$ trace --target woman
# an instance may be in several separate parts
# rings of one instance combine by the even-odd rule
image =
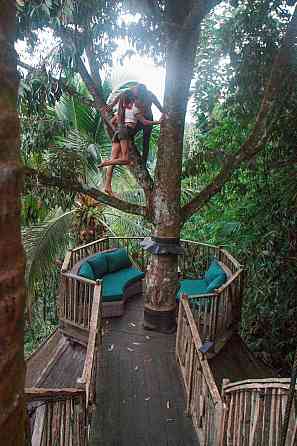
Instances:
[[[159,125],[161,121],[153,121],[145,119],[140,110],[135,106],[133,94],[129,91],[126,92],[122,93],[119,99],[117,116],[113,120],[113,124],[117,123],[117,128],[112,141],[112,155],[110,160],[103,161],[98,168],[110,166],[107,171],[106,181],[104,189],[105,193],[112,195],[112,174],[114,165],[126,165],[130,164],[129,157],[129,150],[131,142],[136,132],[137,124],[138,120],[145,126]]]
[[[158,99],[151,91],[147,89],[145,85],[139,83],[132,87],[129,91],[134,97],[137,108],[139,109],[143,117],[148,121],[153,121],[152,105],[154,104],[159,110],[162,114],[161,120],[166,117],[164,109],[161,105]],[[144,166],[146,166],[149,152],[150,139],[152,131],[152,125],[145,125],[139,120],[135,129],[135,134],[140,131],[143,130],[143,150],[142,159]],[[113,101],[113,102],[105,107],[105,111],[112,111],[113,107],[118,104],[121,97],[119,94]]]

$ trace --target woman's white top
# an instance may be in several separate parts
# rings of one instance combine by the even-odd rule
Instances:
[[[131,124],[136,124],[138,120],[136,116],[136,115],[141,113],[141,110],[133,104],[131,108],[125,108],[125,113],[124,124],[133,123]],[[118,112],[118,103],[114,108],[117,114]]]
[[[140,113],[140,110],[133,104],[132,108],[126,108],[125,111],[125,124],[131,123],[136,124],[137,122],[137,120],[136,115]]]

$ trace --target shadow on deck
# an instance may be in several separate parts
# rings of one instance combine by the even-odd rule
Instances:
[[[185,398],[175,356],[175,335],[164,335],[142,329],[143,309],[143,298],[139,296],[128,302],[124,316],[120,318],[105,321],[103,341],[103,357],[101,362],[100,377],[97,381],[97,413],[95,416],[91,446],[197,446],[197,438],[190,418],[185,415]]]

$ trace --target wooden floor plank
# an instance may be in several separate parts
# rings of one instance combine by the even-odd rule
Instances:
[[[97,410],[93,430],[91,446],[198,446],[198,441],[190,418],[186,417],[184,396],[175,358],[175,335],[164,335],[143,330],[142,326],[143,312],[143,301],[140,297],[129,302],[126,307],[126,311],[123,317],[111,319],[105,322],[103,342],[103,364],[100,369],[102,380],[98,382],[97,395]]]

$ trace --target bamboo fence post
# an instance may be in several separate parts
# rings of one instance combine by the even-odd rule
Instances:
[[[294,359],[291,376],[291,379],[289,391],[286,407],[283,426],[281,434],[281,437],[280,446],[285,446],[287,435],[288,430],[289,422],[292,406],[293,401],[295,393],[295,389],[297,374],[297,350],[296,348]]]

